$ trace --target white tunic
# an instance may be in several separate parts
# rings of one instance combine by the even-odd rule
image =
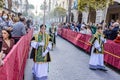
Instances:
[[[92,47],[90,59],[89,64],[91,65],[98,66],[96,65],[104,66],[104,62],[103,64],[104,60],[103,57],[104,59],[104,55],[100,53],[94,53],[94,49],[100,47],[98,40],[96,40],[93,45]]]
[[[45,63],[40,63],[42,64],[38,63],[35,62],[33,66],[32,73],[36,75],[35,76],[39,78],[43,77],[48,76],[48,63],[47,62]]]

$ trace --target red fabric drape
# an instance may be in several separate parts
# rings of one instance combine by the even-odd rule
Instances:
[[[13,46],[12,50],[10,51],[4,60],[4,65],[0,67],[0,80],[23,80],[23,76],[26,62],[28,55],[30,45],[31,37],[32,39],[33,30],[29,30],[28,34],[24,35],[26,36],[21,37],[21,38],[17,44]]]

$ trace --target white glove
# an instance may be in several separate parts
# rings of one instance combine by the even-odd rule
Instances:
[[[101,48],[99,47],[95,48],[100,52],[101,52]]]
[[[47,49],[48,47],[51,51],[52,47],[52,42],[49,42]]]
[[[38,49],[39,45],[38,43],[35,45],[35,49]]]
[[[46,51],[42,53],[42,57],[46,56],[46,55],[52,48],[52,43],[50,41],[49,43],[46,50],[44,50]]]
[[[0,53],[0,58],[1,60],[6,56],[3,52],[2,50]]]
[[[1,67],[4,63],[1,59],[0,61],[0,65]]]
[[[32,47],[36,49],[37,49],[39,45],[38,42],[34,41],[31,41],[31,47]]]
[[[47,49],[46,48],[45,52],[42,53],[42,57],[46,56],[46,54],[50,51]]]
[[[103,43],[107,42],[106,41],[106,39],[102,37],[99,38],[102,40]]]
[[[38,42],[39,47],[40,46],[44,46],[45,44],[43,41],[42,42]]]
[[[101,48],[99,48],[98,51],[101,52]]]
[[[55,36],[57,36],[57,32],[55,32]]]
[[[3,52],[2,57],[2,59],[6,56]]]

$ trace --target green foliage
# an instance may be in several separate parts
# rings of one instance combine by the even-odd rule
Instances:
[[[45,9],[46,11],[48,6],[44,4],[43,3],[40,7],[41,10],[44,10]]]
[[[21,14],[23,14],[23,16],[28,16],[28,15],[25,11]]]
[[[29,9],[34,9],[35,8],[34,5],[30,4],[29,5]]]
[[[4,0],[0,0],[0,8],[3,8],[4,4]]]
[[[52,19],[54,16],[54,11],[50,11],[50,12],[49,14]]]
[[[66,9],[65,9],[61,7],[56,7],[54,10],[54,15],[59,17],[61,16],[65,17],[63,16],[66,16]]]
[[[96,10],[101,9],[103,9],[108,5],[113,3],[113,0],[78,0],[78,10],[81,11],[85,11],[87,9],[85,8],[90,9],[91,8]]]

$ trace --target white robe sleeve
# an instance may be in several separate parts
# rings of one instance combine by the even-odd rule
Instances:
[[[31,42],[31,47],[32,47],[36,49],[38,48],[38,42],[32,41]]]
[[[31,41],[31,47],[35,48],[36,49],[40,46],[44,46],[44,42],[41,42]]]

